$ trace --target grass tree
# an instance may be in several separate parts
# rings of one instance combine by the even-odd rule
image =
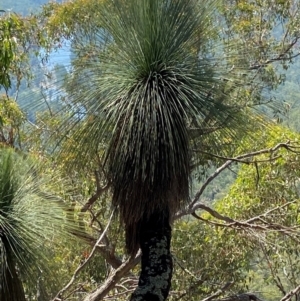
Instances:
[[[171,284],[172,272],[172,258],[170,249],[172,216],[178,210],[187,204],[189,196],[189,180],[194,159],[192,152],[193,146],[206,140],[206,134],[216,130],[215,140],[221,132],[217,129],[224,129],[229,136],[240,128],[240,109],[234,101],[228,97],[232,87],[228,78],[225,59],[217,62],[213,57],[213,53],[220,52],[222,48],[214,49],[212,35],[214,34],[212,21],[215,16],[216,1],[178,0],[113,0],[102,7],[100,24],[102,28],[91,26],[88,36],[86,27],[76,38],[81,41],[74,50],[77,56],[68,89],[73,111],[75,103],[79,111],[72,117],[85,123],[76,134],[78,152],[81,159],[98,150],[103,141],[108,145],[105,152],[105,165],[112,188],[112,205],[118,209],[121,222],[125,226],[126,246],[128,253],[132,256],[141,248],[141,272],[138,286],[131,297],[132,301],[142,300],[161,301],[167,298]]]
[[[50,182],[42,180],[33,164],[26,160],[20,155],[11,150],[3,147],[0,151],[0,268],[0,301],[23,301],[27,300],[27,296],[34,294],[38,301],[43,295],[42,288],[39,284],[39,277],[51,279],[48,275],[47,263],[49,259],[46,255],[46,245],[53,247],[53,239],[58,235],[62,235],[74,229],[71,223],[67,221],[63,208],[63,202],[51,194]]]

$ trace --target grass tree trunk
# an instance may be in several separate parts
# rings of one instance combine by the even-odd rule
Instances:
[[[16,267],[12,259],[8,255],[6,266],[3,268],[1,277],[0,292],[0,301],[26,301],[24,289],[21,281],[17,272]]]
[[[132,295],[130,301],[163,301],[167,299],[171,285],[173,267],[172,258],[170,250],[171,234],[171,228],[168,215],[166,218],[165,213],[158,212],[154,212],[151,216],[147,218],[141,223],[140,232],[140,247],[142,252],[141,265],[141,271],[138,286]]]

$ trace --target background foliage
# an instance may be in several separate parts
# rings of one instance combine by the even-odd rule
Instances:
[[[205,137],[195,142],[195,164],[203,163],[201,168],[195,168],[191,175],[191,200],[202,190],[199,201],[228,219],[223,219],[203,207],[195,211],[198,219],[189,214],[175,222],[172,246],[175,266],[175,272],[170,300],[201,300],[214,294],[226,286],[215,298],[247,292],[253,292],[264,300],[279,300],[291,290],[299,285],[299,151],[299,115],[300,111],[298,74],[299,60],[299,1],[237,1],[223,0],[216,12],[219,31],[211,32],[211,40],[218,44],[211,56],[225,55],[231,74],[240,79],[234,88],[228,86],[232,97],[254,109],[255,114],[247,122],[252,131],[246,137],[242,135],[235,139],[228,137],[216,139]],[[35,265],[33,275],[34,283],[24,285],[28,300],[49,300],[57,295],[74,300],[82,300],[93,290],[102,285],[127,258],[124,251],[124,233],[114,218],[103,238],[93,252],[93,247],[109,220],[111,196],[106,172],[101,161],[105,141],[87,164],[78,169],[73,160],[83,163],[76,153],[76,148],[57,148],[58,144],[65,136],[60,127],[63,121],[69,118],[71,111],[61,111],[66,104],[72,109],[70,93],[83,78],[77,78],[69,85],[64,84],[74,66],[93,61],[93,30],[99,26],[102,1],[74,0],[62,4],[53,2],[41,8],[46,1],[15,1],[12,6],[11,2],[2,1],[0,9],[10,9],[25,16],[1,13],[1,64],[0,139],[2,147],[10,146],[23,156],[29,155],[42,164],[41,174],[54,174],[55,189],[68,209],[63,215],[72,218],[81,230],[74,233],[81,240],[73,241],[63,236],[46,238],[42,235],[36,240],[47,258],[49,273],[40,274]],[[125,300],[137,282],[138,267],[129,272],[104,297],[109,300]],[[230,158],[257,151],[264,149],[271,151],[236,160],[204,187],[207,180]],[[76,137],[70,132],[65,143],[76,145]],[[81,266],[76,278],[66,290],[62,290]],[[268,122],[261,123],[262,116],[269,116]],[[224,48],[220,45],[230,48],[230,52],[223,54]],[[285,145],[275,150],[269,150],[281,143]],[[25,209],[28,214],[35,211],[29,206]],[[84,88],[89,87],[90,82],[83,82]],[[298,300],[300,293],[293,295],[294,300]],[[78,57],[78,49],[85,52]],[[14,25],[6,32],[8,24]],[[215,62],[223,67],[225,62]],[[29,16],[29,12],[41,14]],[[93,120],[87,120],[86,127]]]

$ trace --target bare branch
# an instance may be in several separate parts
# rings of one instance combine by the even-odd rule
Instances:
[[[225,159],[227,160],[225,163],[215,170],[215,172],[210,175],[206,180],[198,191],[195,195],[194,198],[188,206],[184,209],[180,211],[175,215],[174,219],[177,219],[185,215],[192,214],[195,210],[195,204],[202,206],[202,203],[198,203],[199,200],[206,188],[221,172],[227,168],[234,162],[247,163],[248,165],[251,161],[254,164],[255,160],[246,161],[243,159],[252,158],[264,154],[272,154],[281,148],[284,148],[292,152],[296,152],[296,153],[300,151],[300,147],[290,145],[290,140],[285,143],[280,143],[271,148],[264,149],[240,155],[233,158],[227,158],[212,154],[213,156]]]
[[[95,244],[91,252],[88,257],[83,263],[79,265],[68,284],[62,289],[58,292],[57,296],[52,300],[54,301],[59,301],[64,292],[69,289],[74,282],[76,278],[79,273],[86,265],[93,256],[96,250],[106,233],[109,227],[113,217],[114,213],[114,211],[113,211],[110,217],[106,227],[101,235]]]
[[[220,159],[226,160],[239,163],[249,164],[253,164],[257,163],[266,162],[272,161],[277,159],[281,157],[280,156],[276,156],[272,158],[265,160],[257,160],[255,161],[251,159],[246,158],[246,160],[240,159],[237,156],[236,158],[234,157],[232,158],[219,155],[210,153],[202,150],[194,150],[192,151],[196,152],[208,155],[208,156],[213,157]],[[254,155],[250,156],[253,157],[253,156]]]
[[[117,285],[118,281],[130,271],[140,260],[141,255],[139,254],[134,258],[130,258],[121,265],[118,269],[114,270],[110,277],[104,282],[102,286],[96,289],[93,293],[89,293],[83,301],[99,301],[103,299],[111,289],[112,289]]]
[[[217,226],[232,228],[238,230],[247,230],[268,231],[275,231],[289,236],[294,240],[299,241],[299,237],[300,235],[299,231],[300,227],[298,226],[290,227],[274,223],[267,222],[264,218],[274,211],[279,210],[287,206],[296,202],[297,201],[292,201],[282,205],[272,208],[260,215],[254,217],[245,221],[241,221],[235,220],[227,216],[222,215],[217,211],[202,203],[198,202],[192,209],[191,214],[196,218],[209,224]],[[212,216],[218,220],[226,222],[224,223],[218,222],[211,220],[206,219],[196,214],[194,210],[202,209],[208,212]]]
[[[286,294],[280,301],[287,301],[291,300],[292,297],[300,293],[300,285],[298,286],[294,289]]]
[[[102,245],[97,245],[97,249],[101,254],[108,264],[112,266],[115,270],[116,269],[123,263],[121,259],[122,258],[117,257],[116,255],[111,248],[110,249],[108,245],[104,245],[100,244]],[[78,237],[82,240],[83,240],[90,245],[93,246],[96,244],[96,239],[92,236],[88,234],[80,232],[72,232],[72,234]]]
[[[196,209],[194,210],[201,209],[202,209],[208,212],[212,216],[219,220],[225,221],[226,222],[232,224],[236,223],[236,221],[226,216],[224,216],[217,212],[217,211],[202,203],[197,203]],[[200,217],[194,212],[191,214],[198,219],[200,219]]]

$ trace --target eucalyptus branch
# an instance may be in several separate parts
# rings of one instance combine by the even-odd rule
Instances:
[[[273,153],[281,148],[284,148],[292,152],[298,152],[299,147],[292,146],[290,145],[290,141],[285,142],[287,143],[280,143],[271,148],[264,149],[252,152],[247,153],[237,156],[233,158],[230,158],[222,157],[227,160],[225,163],[215,170],[215,172],[209,176],[199,190],[195,195],[194,198],[187,208],[181,212],[180,212],[176,215],[176,219],[177,218],[181,216],[189,214],[192,212],[191,209],[199,200],[201,196],[206,188],[221,172],[227,168],[234,162],[241,162],[245,159],[268,153],[272,154]]]
[[[300,285],[298,286],[294,289],[287,293],[280,301],[288,301],[292,299],[292,297],[300,293]]]
[[[265,67],[270,64],[279,61],[285,61],[290,60],[299,56],[300,55],[300,51],[295,54],[288,57],[286,57],[286,56],[291,49],[296,45],[299,39],[299,37],[296,37],[288,46],[284,51],[280,53],[276,56],[265,61],[260,63],[256,63],[249,66],[249,70],[256,70]]]
[[[215,154],[210,153],[202,150],[194,150],[192,151],[196,152],[208,155],[208,156],[224,160],[226,160],[239,163],[247,164],[251,164],[268,162],[273,161],[279,158],[280,158],[280,156],[276,156],[269,159],[261,160],[255,160],[255,161],[250,158],[242,159],[237,158],[233,157],[233,158],[228,157]],[[252,156],[249,157],[253,157],[253,154]]]
[[[267,215],[267,212],[263,214],[245,221],[238,221],[222,215],[215,210],[201,203],[197,204],[198,209],[203,209],[210,213],[210,215],[214,217],[219,220],[225,221],[225,223],[218,222],[206,219],[198,215],[194,212],[192,214],[194,217],[200,220],[212,225],[231,228],[239,230],[246,230],[248,229],[262,231],[275,231],[290,236],[293,240],[299,241],[299,238],[296,237],[300,236],[299,231],[300,227],[297,226],[293,227],[289,227],[278,224],[273,223],[269,223],[262,219],[262,215],[263,216]],[[269,211],[278,210],[294,202],[291,202],[275,208]],[[258,223],[254,224],[254,219],[261,222],[259,225]]]
[[[268,210],[264,213],[247,220],[247,223],[251,223],[257,220],[260,220],[261,221],[263,217],[264,217],[271,215],[269,214],[275,211],[286,207],[292,204],[296,203],[296,201],[291,201],[289,202],[288,202],[280,206],[275,207]]]
[[[245,221],[239,221],[231,218],[222,214],[201,202],[197,202],[186,214],[190,214],[196,218],[205,222],[211,224],[218,226],[227,227],[237,229],[241,229],[245,230],[247,228],[258,230],[266,231],[270,230],[274,230],[278,232],[281,232],[288,235],[293,234],[299,235],[298,231],[300,227],[296,226],[292,227],[287,227],[279,224],[266,222],[263,218],[269,216],[273,212],[279,210],[288,206],[296,202],[297,201],[291,201],[279,206],[270,209],[262,214],[249,219]],[[207,212],[213,217],[218,220],[226,222],[222,223],[202,218],[198,215],[197,215],[195,211],[200,209],[204,210]],[[176,220],[182,216],[178,214],[175,217]],[[256,224],[253,222],[260,222],[260,224]]]
[[[232,219],[229,217],[222,215],[215,210],[206,205],[202,203],[197,203],[196,206],[193,207],[193,209],[195,209],[191,214],[195,217],[199,219],[199,216],[194,212],[198,209],[202,209],[206,211],[212,216],[219,220],[225,221],[226,223],[233,224],[237,222],[233,219]]]

